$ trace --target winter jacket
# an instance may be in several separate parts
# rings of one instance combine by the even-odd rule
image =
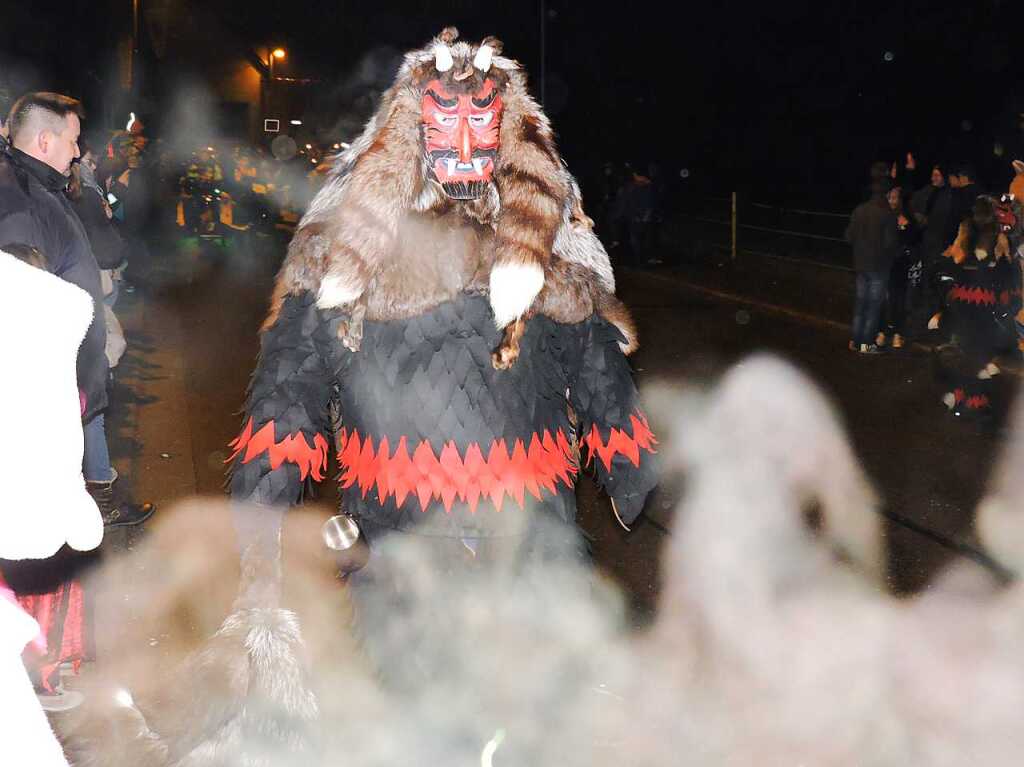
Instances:
[[[922,217],[922,255],[927,260],[933,260],[939,256],[951,242],[945,240],[948,230],[947,223],[951,213],[952,190],[948,186],[936,187],[929,184],[914,194],[912,204],[914,215]]]
[[[105,353],[106,333],[102,303],[103,298],[99,267],[91,249],[86,231],[63,191],[67,181],[66,177],[48,166],[13,148],[9,153],[0,154],[0,245],[19,243],[33,246],[39,249],[47,260],[51,272],[86,291],[94,301],[93,319],[79,350],[77,364],[78,384],[87,397],[87,409],[82,420],[88,421],[107,406],[107,383],[109,368]]]
[[[875,196],[860,205],[854,210],[845,234],[846,240],[851,244],[853,251],[853,266],[857,272],[888,272],[898,245],[896,217],[884,196]]]
[[[976,199],[984,193],[976,183],[950,190],[951,194],[950,210],[946,222],[946,227],[944,233],[944,241],[943,249],[953,243],[957,236],[960,225],[964,219],[971,215]]]
[[[86,230],[91,248],[100,270],[117,269],[125,260],[127,255],[125,243],[111,221],[107,216],[99,188],[88,187],[83,183],[79,199],[72,202],[73,206]]]
[[[80,399],[74,373],[78,350],[94,315],[90,295],[65,281],[0,251],[0,330],[5,366],[0,382],[0,400],[8,405],[4,424],[14,438],[0,443],[0,463],[9,477],[18,479],[0,486],[0,557],[11,560],[51,558],[66,543],[78,550],[91,550],[100,544],[104,526],[95,502],[87,492],[81,471],[84,445]]]

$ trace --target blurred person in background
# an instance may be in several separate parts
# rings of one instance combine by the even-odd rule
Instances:
[[[613,207],[612,216],[618,230],[623,233],[628,252],[627,263],[636,266],[654,265],[660,263],[656,250],[656,241],[658,214],[657,188],[651,178],[634,169],[626,183],[619,191]]]
[[[974,203],[983,192],[977,181],[977,177],[973,164],[962,162],[955,166],[950,175],[951,198],[950,211],[946,221],[943,249],[948,248],[956,239],[961,223],[970,217],[974,208]]]
[[[104,295],[104,312],[107,329],[106,354],[111,368],[116,367],[126,346],[123,330],[113,311],[118,295],[118,287],[121,280],[121,273],[127,261],[127,247],[111,220],[113,215],[104,191],[96,179],[97,158],[92,148],[83,141],[79,141],[81,156],[78,162],[73,163],[68,193],[76,212],[84,225],[93,252],[101,271],[101,284]]]
[[[0,158],[0,242],[16,242],[34,247],[47,256],[51,272],[88,292],[94,302],[93,320],[78,353],[78,382],[87,403],[82,417],[85,437],[84,472],[88,489],[98,503],[107,526],[137,525],[149,517],[155,508],[151,503],[134,504],[114,490],[118,472],[111,466],[105,428],[109,366],[106,354],[106,327],[103,317],[103,295],[100,271],[85,229],[65,194],[73,161],[79,157],[80,120],[84,112],[79,101],[60,94],[40,92],[23,95],[12,107],[9,122],[12,150]]]
[[[845,238],[852,247],[854,268],[856,272],[856,294],[849,349],[864,354],[874,354],[880,351],[875,341],[879,326],[880,315],[888,284],[892,258],[897,242],[896,216],[889,205],[887,194],[891,185],[885,163],[876,163],[871,170],[870,198],[855,209],[845,233]]]
[[[943,307],[942,288],[938,281],[938,274],[943,252],[950,243],[945,240],[948,232],[948,221],[951,215],[952,193],[942,166],[937,164],[932,167],[928,184],[914,193],[911,204],[915,220],[921,232],[921,240],[919,250],[922,266],[921,299],[918,303],[923,311],[923,321],[914,324],[922,326]]]
[[[893,251],[890,257],[892,262],[884,314],[886,323],[876,336],[876,344],[880,347],[890,344],[893,349],[902,349],[921,280],[921,266],[918,254],[918,247],[920,240],[920,230],[909,208],[909,200],[900,187],[894,187],[887,193],[887,200],[891,210],[896,216],[896,236],[892,244]]]

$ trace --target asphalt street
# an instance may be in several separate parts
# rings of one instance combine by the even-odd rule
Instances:
[[[917,344],[903,352],[868,358],[848,353],[842,317],[849,306],[841,274],[800,265],[677,263],[653,271],[619,270],[619,293],[636,316],[642,345],[632,360],[641,386],[663,381],[682,386],[710,386],[727,367],[755,351],[772,351],[799,366],[825,389],[842,415],[856,450],[885,503],[886,508],[951,541],[970,542],[973,511],[1000,446],[999,428],[956,420],[944,410],[931,352]],[[197,495],[222,497],[227,443],[237,434],[248,379],[257,357],[257,330],[265,312],[272,280],[284,252],[286,238],[240,236],[227,243],[184,238],[172,231],[132,268],[136,291],[124,296],[117,309],[128,334],[128,351],[118,371],[111,422],[113,458],[140,498],[156,500],[164,510],[174,501]],[[673,528],[673,512],[681,485],[671,476],[648,506],[646,518],[629,534],[616,525],[606,500],[585,476],[579,486],[580,522],[591,543],[596,563],[623,586],[640,621],[653,610],[658,591],[658,553]],[[896,593],[919,590],[954,553],[927,536],[898,524],[889,526],[890,584]],[[140,532],[110,534],[107,548],[130,546]],[[1008,373],[1001,384],[1008,400],[1018,378]],[[329,484],[322,489],[320,505],[332,505],[335,491]]]

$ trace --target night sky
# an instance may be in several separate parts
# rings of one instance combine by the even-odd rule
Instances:
[[[819,0],[812,2],[666,4],[639,0],[613,4],[557,0],[522,2],[436,1],[215,0],[205,3],[254,46],[270,42],[287,47],[291,72],[323,79],[325,93],[346,95],[336,84],[369,77],[385,87],[400,51],[422,44],[446,24],[455,24],[468,40],[493,33],[505,42],[506,54],[523,62],[539,97],[542,15],[546,16],[545,104],[558,132],[563,153],[577,174],[585,177],[606,160],[659,164],[671,178],[687,167],[690,184],[719,189],[746,188],[761,196],[844,205],[858,198],[869,162],[915,150],[923,163],[971,160],[978,165],[984,182],[1001,187],[1011,173],[1008,160],[1024,154],[1024,86],[1013,31],[1021,29],[1023,4],[994,0],[874,2]],[[77,1],[14,14],[5,26],[5,51],[21,63],[27,59],[65,88],[81,90],[107,76],[97,62],[130,7],[129,0]],[[66,36],[74,28],[69,58]]]

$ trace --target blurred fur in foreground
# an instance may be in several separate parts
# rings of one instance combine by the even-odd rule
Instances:
[[[711,393],[653,391],[654,410],[670,426],[665,468],[685,474],[685,491],[664,555],[664,587],[655,624],[641,636],[629,630],[619,594],[574,558],[497,558],[492,566],[454,566],[410,536],[391,538],[373,552],[373,584],[382,609],[356,617],[366,654],[352,638],[350,605],[320,544],[317,513],[293,511],[286,528],[282,582],[273,563],[246,558],[240,588],[225,507],[211,501],[188,504],[156,530],[146,547],[99,576],[117,583],[144,572],[145,609],[129,623],[145,634],[172,625],[157,661],[132,629],[94,668],[89,706],[63,733],[77,764],[117,767],[352,764],[639,765],[945,765],[1014,763],[1024,744],[1017,717],[1024,706],[1022,587],[1001,588],[970,562],[956,565],[926,594],[914,600],[895,600],[883,590],[883,540],[875,497],[829,404],[807,379],[780,361],[759,357],[736,366]],[[1019,476],[1010,466],[979,516],[979,533],[1000,536],[992,551],[1011,567],[1024,565]],[[134,706],[117,705],[115,690],[131,689]],[[1024,450],[1020,428],[1007,460]]]

